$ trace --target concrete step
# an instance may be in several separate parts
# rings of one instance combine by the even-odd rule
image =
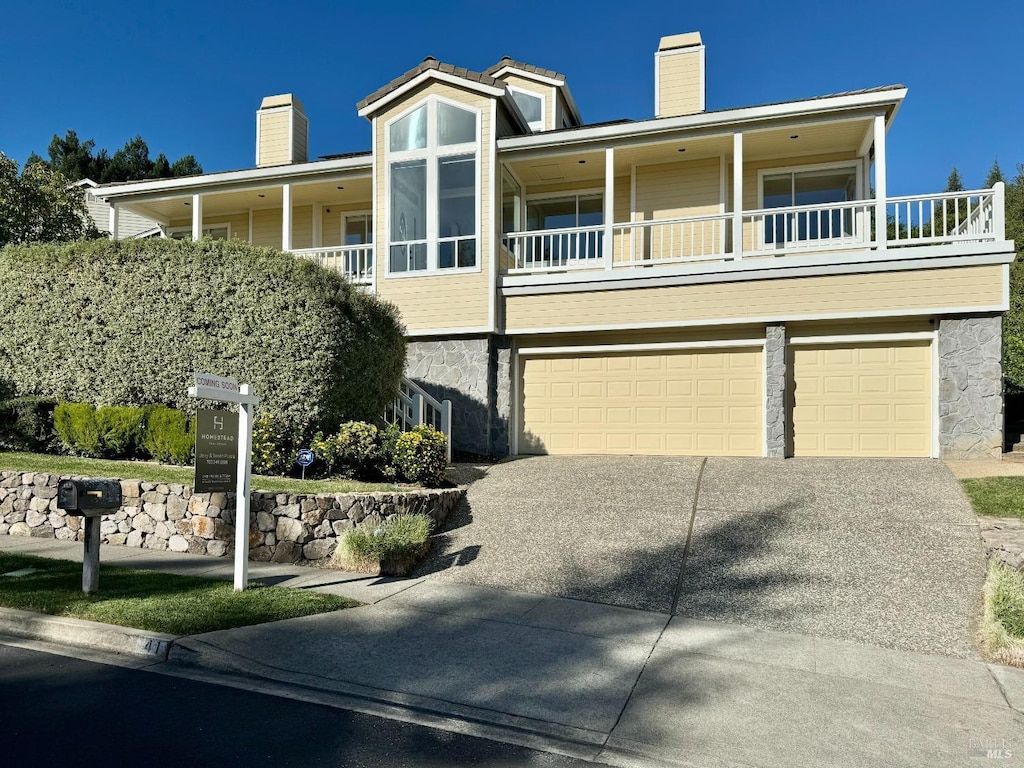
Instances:
[[[1024,463],[1024,451],[1012,451],[1003,453],[1002,458],[1003,462]]]

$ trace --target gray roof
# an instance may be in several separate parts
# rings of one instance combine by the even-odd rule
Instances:
[[[414,79],[423,73],[433,70],[460,78],[465,80],[503,89],[505,83],[492,77],[488,74],[476,72],[439,61],[432,57],[427,56],[421,63],[372,93],[357,103],[357,110],[361,110],[368,105],[386,96]]]
[[[549,78],[564,80],[566,79],[564,75],[553,70],[538,67],[534,65],[515,60],[508,56],[504,56],[499,62],[485,70],[485,74],[492,75],[505,67],[511,67]]]

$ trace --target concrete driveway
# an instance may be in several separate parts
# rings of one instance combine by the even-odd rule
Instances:
[[[466,504],[450,522],[420,573],[434,580],[468,583],[683,615],[694,618],[863,642],[892,648],[973,658],[971,624],[979,609],[984,566],[975,519],[957,481],[942,463],[928,460],[762,459],[666,457],[534,457],[501,462],[470,486]]]

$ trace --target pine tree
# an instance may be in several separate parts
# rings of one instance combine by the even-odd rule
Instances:
[[[984,186],[987,190],[993,188],[996,183],[1001,182],[1006,182],[1002,172],[997,159],[995,159],[985,181]]]

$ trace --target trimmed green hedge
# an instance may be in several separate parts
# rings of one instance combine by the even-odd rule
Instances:
[[[157,402],[194,413],[195,404],[185,392],[197,370],[251,382],[265,409],[292,423],[299,432],[333,431],[345,420],[376,421],[397,392],[405,356],[404,330],[395,307],[359,292],[339,275],[300,258],[238,242],[155,239],[6,246],[0,253],[0,376],[9,380],[17,395],[38,395],[65,401],[138,406]]]

